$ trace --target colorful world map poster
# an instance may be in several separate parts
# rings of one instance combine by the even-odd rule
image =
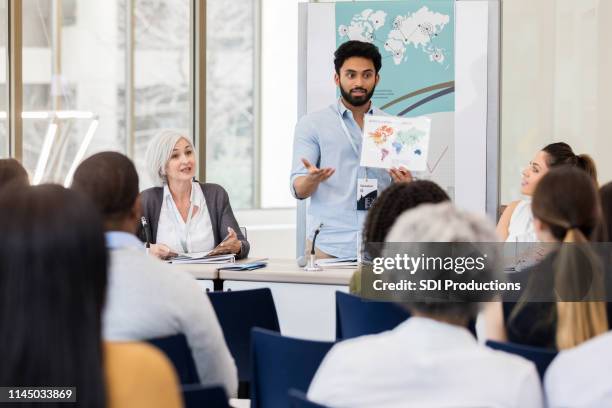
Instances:
[[[366,167],[387,168],[403,166],[409,170],[421,172],[426,170],[431,126],[431,120],[426,117],[404,118],[389,116],[382,116],[366,115],[364,123],[364,139],[362,145],[361,160],[360,165]]]

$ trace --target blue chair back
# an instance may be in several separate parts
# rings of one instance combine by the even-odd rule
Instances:
[[[289,401],[290,403],[289,407],[294,408],[327,408],[327,407],[308,400],[305,393],[295,389],[291,389],[289,392]]]
[[[548,349],[513,343],[506,343],[489,340],[485,343],[488,347],[521,356],[533,362],[536,367],[541,379],[543,379],[546,370],[557,354],[557,350]]]
[[[374,334],[393,329],[398,325],[410,317],[410,313],[397,304],[388,302],[367,301],[357,296],[337,291],[336,294],[336,339],[340,340],[352,338],[370,334]]]
[[[251,328],[259,327],[278,332],[280,331],[278,318],[272,294],[269,288],[262,289],[216,292],[208,292],[209,298],[215,311],[229,349],[237,365],[239,381],[247,384],[251,378]],[[239,397],[244,397],[249,395],[242,395],[239,391]]]
[[[170,360],[174,366],[181,384],[196,384],[200,382],[191,350],[187,342],[186,337],[182,334],[165,337],[146,340],[151,344],[163,351]]]
[[[306,392],[312,379],[322,360],[333,344],[332,342],[313,341],[284,337],[277,333],[256,328],[252,333],[253,359],[253,368],[251,394],[251,408],[285,407],[289,405],[288,390],[293,388]]]
[[[196,384],[186,385],[182,387],[182,391],[184,406],[186,408],[230,408],[227,396],[224,389],[220,386],[206,387]]]

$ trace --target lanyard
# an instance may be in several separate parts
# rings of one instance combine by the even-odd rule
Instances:
[[[358,159],[360,159],[360,153],[345,123],[339,106],[338,107],[338,116],[340,123],[341,126],[349,142]],[[365,171],[365,175],[366,181],[368,178],[368,168],[364,166]],[[342,102],[338,102],[339,105]]]

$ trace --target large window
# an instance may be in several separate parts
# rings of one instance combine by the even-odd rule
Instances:
[[[254,193],[255,181],[258,177],[255,159],[255,140],[257,121],[255,109],[256,99],[256,80],[254,67],[255,55],[255,2],[251,0],[208,0],[207,5],[207,25],[206,29],[207,53],[207,95],[206,131],[207,143],[206,170],[208,180],[223,185],[229,192],[232,204],[236,208],[251,208],[256,205]]]
[[[182,129],[189,134],[190,126],[190,0],[132,0],[133,4],[133,36],[134,40],[131,48],[134,54],[133,100],[134,104],[133,126],[134,132],[134,159],[141,178],[141,188],[149,187],[151,183],[145,167],[144,156],[149,141],[159,129],[168,128]],[[125,95],[125,87],[121,87],[121,96]]]
[[[193,85],[191,79],[193,49],[191,41],[199,28],[206,30],[206,129],[201,130],[206,141],[206,171],[207,181],[219,183],[228,190],[234,209],[293,207],[295,202],[289,193],[288,179],[294,125],[297,119],[297,0],[268,0],[206,1],[206,27],[193,27],[194,0],[23,0],[22,32],[23,122],[23,163],[35,183],[48,182],[68,183],[78,162],[98,151],[113,150],[127,153],[135,161],[143,189],[151,185],[144,161],[144,154],[152,136],[161,128],[177,128],[191,134]],[[0,156],[8,156],[8,86],[7,82],[8,0],[0,0]]]
[[[45,181],[68,182],[76,164],[85,157],[100,150],[115,150],[130,154],[135,161],[141,177],[141,188],[151,185],[143,160],[148,141],[158,129],[172,127],[189,131],[189,25],[190,7],[189,0],[112,0],[96,2],[85,0],[23,0],[23,27],[24,163],[35,183]]]
[[[551,142],[564,141],[570,144],[577,153],[587,153],[593,156],[598,168],[600,184],[610,181],[612,177],[612,163],[607,157],[612,149],[611,131],[612,127],[612,102],[609,97],[612,90],[612,49],[609,45],[609,40],[612,36],[612,26],[608,23],[612,17],[612,2],[596,0],[505,0],[503,5],[502,128],[501,203],[505,204],[519,198],[521,170],[539,149]]]
[[[34,183],[49,181],[61,183],[69,182],[70,176],[79,161],[91,153],[102,150],[112,150],[125,151],[126,141],[124,129],[119,125],[125,112],[119,101],[119,91],[124,80],[123,56],[120,47],[122,35],[119,29],[120,5],[116,0],[97,2],[85,0],[23,0],[23,164],[29,172]]]

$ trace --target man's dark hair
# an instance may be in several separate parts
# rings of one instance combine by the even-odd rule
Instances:
[[[96,206],[107,222],[118,222],[130,213],[139,193],[139,180],[135,167],[131,160],[122,154],[115,152],[101,152],[90,157],[79,165],[74,175],[72,188],[88,196]]]
[[[352,40],[344,43],[338,47],[334,54],[334,64],[336,72],[339,75],[342,66],[346,60],[352,57],[362,57],[371,60],[374,66],[376,74],[378,74],[382,66],[382,57],[377,47],[371,43]]]
[[[0,189],[8,185],[8,184],[17,183],[23,187],[29,185],[28,175],[27,172],[21,164],[16,160],[11,158],[9,159],[0,159]]]
[[[0,198],[0,301],[0,349],[3,353],[0,368],[0,385],[16,384],[41,387],[70,385],[76,387],[79,407],[105,408],[106,392],[103,364],[101,318],[107,286],[107,255],[101,217],[87,198],[80,194],[57,185],[48,184],[34,187],[11,185]]]

